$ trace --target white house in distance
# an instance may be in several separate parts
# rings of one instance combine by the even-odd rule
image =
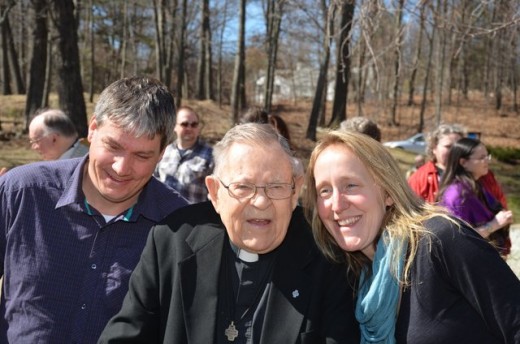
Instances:
[[[311,99],[314,97],[317,80],[319,73],[319,69],[316,68],[304,67],[298,64],[296,70],[292,71],[288,70],[277,70],[275,75],[273,95],[273,102],[302,99]],[[266,79],[265,75],[259,77],[255,83],[255,103],[261,103],[264,101],[265,84]],[[329,80],[327,90],[327,100],[332,100],[334,93],[334,82],[332,76],[329,76]]]
[[[295,101],[299,99],[314,99],[316,85],[319,72],[318,68],[305,67],[300,64],[297,64],[296,70],[277,70],[274,81],[273,102],[284,101]],[[257,103],[263,103],[264,99],[265,85],[266,76],[262,75],[256,80],[255,85],[254,101]],[[365,75],[367,86],[365,95],[366,99],[374,95],[375,89],[375,85],[374,72],[373,68],[368,68],[368,75]],[[334,96],[334,85],[335,87],[334,71],[331,67],[329,71],[327,87],[327,101],[332,101]],[[359,73],[359,68],[351,68],[351,77],[356,78]]]

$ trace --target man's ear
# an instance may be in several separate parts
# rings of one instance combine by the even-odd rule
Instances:
[[[294,210],[298,204],[298,200],[300,196],[300,194],[304,181],[304,177],[303,175],[299,175],[295,177],[294,176],[294,180],[295,186],[294,193],[291,198],[292,208]]]
[[[88,127],[88,134],[87,138],[89,143],[93,142],[92,141],[92,138],[95,131],[98,128],[97,123],[95,116],[92,116]]]
[[[205,181],[206,186],[208,190],[208,197],[212,203],[217,213],[219,213],[218,204],[218,191],[220,187],[220,183],[217,177],[216,177],[212,175],[208,175],[210,176],[206,176]]]

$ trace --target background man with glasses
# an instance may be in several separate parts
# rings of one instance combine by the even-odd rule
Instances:
[[[207,191],[204,180],[206,176],[210,175],[213,170],[212,147],[200,139],[200,135],[202,124],[198,115],[192,108],[186,106],[180,108],[177,113],[176,125],[174,129],[177,136],[176,141],[168,146],[165,151],[163,158],[156,167],[155,176],[163,182],[176,190],[191,203],[195,203],[207,201]]]
[[[359,343],[359,331],[353,316],[352,294],[344,272],[340,267],[327,262],[317,249],[310,229],[297,202],[303,179],[296,166],[287,142],[268,124],[249,123],[233,127],[214,148],[215,171],[205,179],[211,201],[188,206],[181,211],[176,211],[162,223],[153,228],[139,263],[131,278],[129,289],[121,311],[108,323],[98,343],[133,342],[162,343]]]

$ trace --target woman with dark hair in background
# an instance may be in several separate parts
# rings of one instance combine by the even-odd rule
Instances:
[[[512,211],[503,209],[501,203],[485,188],[480,184],[479,179],[487,174],[489,170],[489,162],[491,158],[485,146],[477,139],[463,138],[454,143],[449,154],[444,175],[441,180],[439,196],[440,203],[450,210],[450,212],[472,225],[481,236],[490,240],[498,249],[501,255],[505,257],[510,253],[509,226],[512,222]]]

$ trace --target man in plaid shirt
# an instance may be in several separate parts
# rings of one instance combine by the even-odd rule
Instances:
[[[205,177],[213,172],[213,166],[212,147],[200,139],[200,135],[202,124],[198,115],[192,108],[185,106],[179,109],[177,113],[176,124],[174,129],[178,137],[175,142],[167,146],[163,158],[158,164],[154,174],[158,179],[176,190],[191,203],[195,203],[207,201],[207,190],[205,184]]]

